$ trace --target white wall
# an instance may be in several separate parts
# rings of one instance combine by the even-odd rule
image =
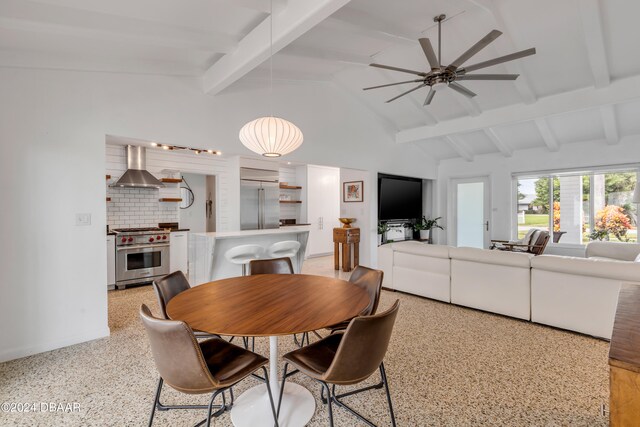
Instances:
[[[194,194],[194,203],[188,208],[184,209],[180,209],[179,215],[181,228],[187,228],[192,232],[202,232],[206,231],[206,208],[205,204],[207,195],[206,194],[206,175],[196,174],[182,174]],[[214,205],[214,210],[218,207]]]
[[[508,158],[497,155],[477,156],[472,163],[462,159],[442,160],[438,169],[438,178],[436,194],[437,205],[435,216],[443,216],[445,226],[452,223],[451,213],[447,212],[448,195],[451,194],[450,180],[454,178],[489,176],[491,192],[491,239],[509,239],[515,223],[515,196],[512,184],[512,174],[523,172],[570,168],[590,167],[604,165],[627,164],[640,159],[640,136],[626,138],[616,145],[607,145],[605,141],[595,141],[562,145],[558,152],[551,152],[543,148],[515,151],[512,157]],[[585,247],[577,245],[550,244],[545,253],[562,255],[583,256]],[[447,227],[447,233],[437,233],[437,243],[447,243],[447,239],[451,241],[451,227]]]
[[[105,240],[106,212],[104,172],[105,168],[105,135],[117,135],[172,144],[223,150],[227,174],[218,180],[218,201],[227,200],[218,218],[218,230],[237,229],[239,225],[239,154],[249,153],[238,141],[238,131],[244,123],[269,111],[269,98],[267,89],[254,90],[237,85],[214,97],[203,94],[199,79],[176,77],[1,68],[0,73],[0,132],[2,148],[0,179],[4,199],[0,231],[11,247],[1,258],[3,296],[0,311],[0,323],[13,326],[0,330],[0,361],[23,356],[107,335],[106,255]],[[434,163],[415,147],[398,146],[373,114],[333,85],[277,86],[274,90],[274,112],[296,123],[304,132],[305,144],[288,158],[293,161],[421,175],[423,170],[433,170]],[[148,152],[149,171],[155,158],[159,168],[172,168],[172,160],[156,152]],[[91,213],[91,226],[75,227],[75,213]],[[185,172],[212,173],[209,168],[196,164]]]
[[[372,267],[372,263],[371,254],[377,246],[377,228],[372,225],[376,217],[371,217],[371,204],[377,205],[377,200],[372,199],[372,186],[375,181],[371,181],[369,172],[360,170],[340,168],[340,193],[341,197],[340,204],[340,213],[341,217],[348,217],[358,219],[352,226],[360,228],[361,237],[360,248],[360,264],[368,267]],[[344,202],[343,183],[351,181],[363,181],[363,202]]]

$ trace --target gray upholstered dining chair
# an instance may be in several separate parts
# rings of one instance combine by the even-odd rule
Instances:
[[[267,358],[232,344],[218,337],[198,342],[189,326],[184,322],[157,318],[153,316],[147,306],[143,304],[140,309],[140,316],[150,341],[153,358],[160,376],[148,425],[152,426],[156,410],[185,409],[207,409],[207,418],[198,425],[210,426],[212,417],[217,417],[233,405],[233,391],[231,387],[260,369],[263,373],[270,400],[275,425],[278,425],[273,398],[271,392],[267,370],[265,366],[268,362]],[[174,389],[185,394],[212,394],[208,405],[164,405],[159,401],[164,382]],[[227,405],[224,392],[228,390],[232,401]],[[214,405],[217,395],[222,395],[222,404]],[[215,407],[216,413],[212,412]]]
[[[345,331],[336,332],[319,341],[283,355],[285,362],[280,396],[282,395],[287,377],[300,372],[317,381],[322,385],[322,395],[327,394],[326,403],[328,407],[329,424],[333,427],[333,403],[347,410],[368,425],[374,425],[339,399],[376,388],[374,385],[336,395],[336,385],[354,385],[364,381],[379,369],[386,395],[392,426],[396,425],[392,402],[383,361],[388,347],[399,306],[399,299],[385,312],[369,316],[360,316],[352,319]],[[287,374],[289,364],[297,369]],[[281,396],[278,404],[279,413]]]

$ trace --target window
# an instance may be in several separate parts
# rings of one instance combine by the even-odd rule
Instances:
[[[592,240],[605,240],[623,242],[637,242],[637,207],[632,201],[633,192],[638,178],[636,170],[602,170],[571,172],[559,172],[535,175],[521,175],[515,177],[517,192],[516,210],[517,220],[517,236],[521,239],[531,227],[553,232],[554,243],[585,244]]]

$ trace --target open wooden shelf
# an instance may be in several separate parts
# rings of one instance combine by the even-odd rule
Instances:
[[[300,186],[296,186],[286,185],[280,184],[279,188],[281,189],[285,189],[298,190],[303,188]]]
[[[293,204],[297,204],[302,203],[302,201],[296,200],[281,200],[278,202],[282,203]]]
[[[182,198],[160,198],[159,201],[162,202],[181,202],[182,200]]]
[[[180,178],[161,178],[160,181],[164,183],[181,183],[183,180]]]

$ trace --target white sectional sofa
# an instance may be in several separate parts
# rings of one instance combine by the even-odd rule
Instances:
[[[604,338],[610,339],[617,305],[618,294],[622,283],[635,283],[640,285],[640,263],[588,258],[580,258],[543,255],[531,259],[531,321]]]
[[[592,241],[587,244],[585,254],[586,258],[592,258],[605,260],[634,261],[640,253],[640,244],[623,243],[603,241]]]
[[[379,267],[385,271],[384,287],[414,294],[450,303],[450,266],[449,247],[440,245],[428,245],[414,241],[408,241],[382,246],[379,254]]]
[[[530,260],[533,256],[529,254],[512,252],[494,251],[464,247],[460,248],[451,248],[449,252],[451,260],[451,303],[479,309],[522,319],[530,320]]]
[[[580,258],[546,255],[535,257],[528,254],[433,245],[411,241],[388,244],[378,248],[378,265],[385,273],[385,287],[451,303],[505,315],[608,339],[611,335],[619,290],[622,283],[640,283],[640,263],[614,260],[609,255],[620,256],[619,251],[632,259],[630,254],[636,245],[625,248],[615,247],[616,251],[610,252],[600,245],[593,246],[591,252],[595,258]]]

